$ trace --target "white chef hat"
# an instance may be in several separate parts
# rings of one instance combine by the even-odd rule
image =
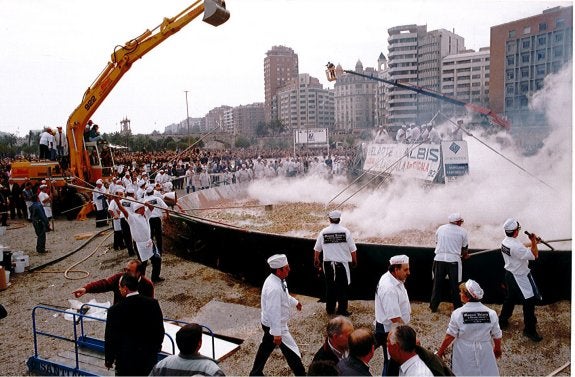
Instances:
[[[465,287],[469,293],[472,297],[478,300],[480,300],[483,298],[484,292],[483,290],[477,282],[471,279],[470,279],[466,282],[465,283]]]
[[[518,229],[520,226],[517,220],[513,218],[508,218],[503,225],[505,231],[512,231]]]
[[[329,212],[328,216],[331,220],[332,219],[336,220],[341,218],[341,211],[337,210],[332,210],[334,211]]]
[[[132,202],[132,207],[134,212],[135,211],[141,208],[142,207],[144,207],[144,204],[140,202]]]
[[[146,188],[146,193],[148,194],[152,194],[154,191],[154,186],[150,185]]]
[[[448,216],[448,220],[451,224],[452,223],[460,221],[463,221],[463,219],[460,214],[461,213],[453,213]]]
[[[102,179],[98,179],[96,182],[97,186],[99,184],[103,184],[103,183]]]
[[[409,262],[409,257],[405,255],[397,255],[390,258],[390,265],[408,264]]]
[[[123,186],[117,186],[115,189],[115,193],[124,193],[125,190]]]
[[[287,265],[289,263],[285,254],[275,254],[267,259],[267,263],[269,264],[270,268],[275,269],[281,268]]]
[[[132,187],[130,187],[126,189],[126,193],[129,194],[134,194],[135,192],[134,188]]]

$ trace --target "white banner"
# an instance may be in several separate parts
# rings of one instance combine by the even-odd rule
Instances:
[[[369,170],[376,173],[381,173],[381,172],[429,181],[433,181],[438,173],[440,166],[440,145],[436,144],[423,144],[419,145],[401,144],[382,144],[370,143],[367,147],[367,154],[363,169],[365,171]]]
[[[294,136],[295,144],[328,144],[327,129],[325,128],[322,129],[302,129],[294,131]]]
[[[443,159],[443,163],[446,180],[447,182],[449,177],[458,177],[469,173],[469,163],[467,141],[442,141]]]

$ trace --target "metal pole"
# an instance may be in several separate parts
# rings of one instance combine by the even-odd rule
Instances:
[[[187,125],[188,143],[189,145],[190,141],[190,130],[189,117],[188,98],[188,90],[185,90],[186,105],[186,109],[187,119],[186,117]]]

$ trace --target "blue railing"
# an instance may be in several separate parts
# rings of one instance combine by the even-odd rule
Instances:
[[[29,368],[33,369],[32,367],[42,363],[51,364],[50,367],[43,369],[44,372],[51,370],[57,371],[57,374],[80,375],[92,375],[92,373],[80,369],[79,348],[84,347],[92,349],[102,353],[104,352],[104,341],[102,340],[88,337],[85,332],[84,320],[92,320],[105,323],[105,319],[95,317],[85,314],[90,307],[101,308],[107,310],[108,307],[95,304],[83,304],[77,312],[73,312],[42,305],[35,306],[32,311],[32,319],[34,346],[34,355],[29,359],[28,364]],[[74,368],[53,363],[46,360],[39,356],[38,345],[38,336],[42,336],[74,343],[74,349],[75,359]],[[39,329],[37,322],[37,311],[42,310],[72,316],[73,338],[68,337],[52,333]],[[211,337],[212,341],[212,358],[215,359],[215,337],[213,331],[207,326],[201,325]],[[168,334],[164,334],[170,341],[172,350],[171,354],[175,354],[175,340]],[[188,322],[166,318],[163,320],[177,324],[188,324]],[[163,351],[158,354],[158,361],[169,355]],[[78,325],[80,328],[78,332]]]

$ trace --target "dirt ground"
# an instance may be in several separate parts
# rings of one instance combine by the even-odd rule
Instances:
[[[262,334],[259,322],[260,287],[249,286],[219,271],[177,257],[167,246],[165,251],[162,274],[167,280],[157,285],[155,294],[160,303],[165,317],[188,321],[200,321],[220,334],[244,339],[239,350],[223,360],[220,365],[227,375],[248,375]],[[0,320],[0,375],[28,375],[26,360],[35,353],[32,326],[32,308],[41,304],[66,308],[70,306],[69,299],[73,299],[72,291],[92,280],[106,277],[121,270],[128,259],[127,251],[112,250],[112,237],[107,232],[96,237],[83,248],[65,259],[43,269],[11,275],[10,287],[0,292],[0,303],[8,309],[9,317]],[[503,355],[498,364],[502,375],[547,375],[569,362],[571,355],[571,302],[565,301],[537,308],[540,333],[545,337],[541,343],[534,343],[521,335],[522,325],[521,309],[517,308],[508,330],[504,330]],[[9,221],[10,225],[4,236],[0,236],[0,243],[12,251],[19,250],[29,255],[32,269],[73,251],[87,240],[76,240],[78,235],[89,236],[95,234],[97,230],[93,219],[83,222],[55,221],[55,231],[47,234],[48,253],[39,256],[35,251],[36,237],[30,224],[20,220]],[[303,305],[302,312],[294,312],[289,328],[301,348],[304,365],[309,365],[314,354],[322,344],[325,325],[328,319],[322,304],[312,297],[298,296]],[[438,313],[430,313],[427,303],[413,302],[412,307],[412,326],[416,329],[422,345],[435,351],[442,341],[449,320],[450,306],[443,302]],[[349,305],[355,327],[371,327],[374,319],[373,301],[352,301]],[[268,361],[266,373],[270,375],[290,375],[291,371],[277,350]],[[58,315],[41,319],[49,326],[69,328],[72,324]],[[381,373],[382,355],[379,349],[370,365],[373,374]],[[79,299],[84,302],[94,298],[100,302],[113,300],[111,294],[88,295]],[[56,345],[42,348],[41,352],[54,353],[61,346]],[[570,368],[566,367],[558,375],[570,375]],[[229,313],[216,312],[223,306]],[[496,311],[500,311],[500,305],[490,305]]]

